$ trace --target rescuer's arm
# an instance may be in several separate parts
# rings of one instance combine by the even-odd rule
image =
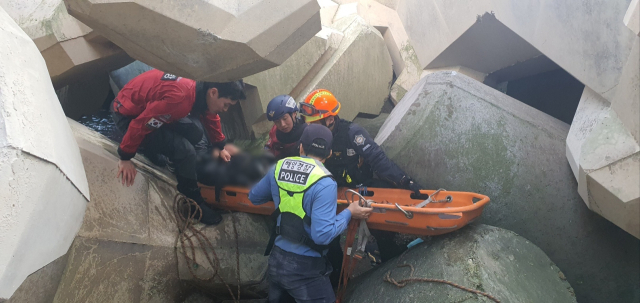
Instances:
[[[418,190],[420,186],[415,183],[408,175],[386,156],[384,152],[363,127],[353,123],[349,131],[350,143],[357,153],[363,157],[366,162],[370,165],[378,177],[394,184],[394,186],[402,188],[410,189],[414,191]]]
[[[273,201],[272,197],[271,188],[271,178],[275,181],[274,177],[275,171],[275,165],[267,173],[257,184],[253,186],[249,193],[249,199],[254,205],[258,205],[266,203],[266,202]]]
[[[133,185],[136,175],[136,170],[134,164],[130,161],[135,155],[141,143],[146,135],[159,128],[165,123],[170,122],[166,117],[171,117],[172,114],[176,114],[172,109],[171,102],[150,102],[142,113],[131,121],[127,130],[117,150],[120,159],[118,166],[117,178],[121,178],[123,185],[129,186]]]
[[[321,245],[327,245],[336,237],[345,231],[351,218],[351,214],[350,210],[345,210],[336,215],[337,209],[337,184],[329,178],[326,178],[313,185],[314,191],[307,191],[306,195],[311,194],[310,198],[312,199],[311,224],[310,236],[315,243]]]
[[[221,123],[220,118],[218,114],[211,113],[207,111],[201,116],[203,117],[202,121],[208,137],[209,141],[213,146],[214,149],[220,150],[219,157],[225,161],[229,161],[231,156],[229,152],[225,150],[226,138],[222,131]]]

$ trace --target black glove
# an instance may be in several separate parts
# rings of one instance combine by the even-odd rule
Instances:
[[[420,196],[420,190],[423,188],[418,183],[410,179],[409,178],[408,189],[409,189],[414,192],[414,193],[416,196]]]

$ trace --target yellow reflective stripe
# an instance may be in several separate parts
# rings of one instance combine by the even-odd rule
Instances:
[[[304,193],[295,193],[291,196],[284,190],[280,188],[279,190],[280,200],[279,208],[282,213],[287,212],[293,213],[300,217],[301,219],[305,217],[306,213],[303,208],[303,197]]]
[[[316,99],[321,96],[326,95],[331,95],[331,93],[327,91],[320,91],[313,95],[309,102],[309,104],[313,105]]]
[[[278,206],[281,212],[288,212],[293,213],[303,219],[306,214],[303,208],[303,198],[305,190],[320,179],[331,174],[323,167],[322,163],[312,159],[299,157],[291,157],[280,160],[276,165],[275,172],[275,179],[279,189],[280,202]],[[310,165],[313,165],[314,167],[309,174],[309,176],[304,185],[290,183],[286,182],[278,181],[278,177],[282,168],[283,164],[285,160],[290,160],[303,162]],[[293,193],[293,195],[289,195],[289,193]]]

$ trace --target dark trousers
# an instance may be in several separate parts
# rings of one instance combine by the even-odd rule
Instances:
[[[269,257],[268,265],[269,289],[269,303],[292,302],[304,303],[319,302],[335,302],[335,295],[329,279],[329,276],[332,271],[332,267],[326,257],[312,257],[300,255],[285,251],[275,245]]]
[[[194,146],[202,139],[203,131],[195,126],[190,119],[184,118],[171,124],[166,124],[146,135],[141,144],[144,154],[160,154],[166,156],[173,164],[175,168],[175,173],[179,180],[182,178],[195,181],[197,179],[196,172],[196,152]],[[132,118],[124,116],[112,110],[112,117],[118,130],[125,135]]]
[[[339,284],[340,275],[343,262],[343,251],[341,247],[340,240],[340,236],[338,236],[331,242],[330,242],[327,254],[327,258],[334,269],[330,275],[330,281],[333,287],[333,288],[337,288]]]

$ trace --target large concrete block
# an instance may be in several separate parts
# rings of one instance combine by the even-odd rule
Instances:
[[[611,2],[590,0],[585,2],[524,0],[515,5],[511,1],[493,0],[480,1],[410,0],[401,0],[398,5],[397,10],[423,68],[431,68],[437,57],[450,56],[448,65],[462,65],[469,61],[476,64],[490,64],[491,69],[498,70],[498,65],[492,66],[494,62],[499,63],[516,55],[525,54],[526,48],[521,52],[519,46],[525,45],[509,37],[518,36],[533,48],[549,58],[581,82],[608,99],[612,98],[624,64],[631,51],[634,34],[621,22],[629,6],[629,1]],[[479,36],[477,40],[471,39],[460,40],[465,34],[478,28],[485,22],[485,18],[477,18],[486,14],[492,14],[499,23],[514,33],[510,35],[492,36],[496,39]],[[459,40],[464,46],[449,50]],[[492,48],[490,41],[496,41],[501,39],[506,43],[494,44]],[[466,66],[476,70],[473,66]]]
[[[378,115],[388,95],[389,84],[392,79],[392,62],[381,35],[375,28],[369,25],[361,18],[355,15],[349,17],[341,18],[331,27],[325,27],[280,66],[246,78],[245,82],[249,85],[247,91],[247,100],[241,103],[243,114],[248,128],[258,135],[268,132],[271,128],[272,123],[266,123],[266,107],[272,98],[281,94],[288,94],[301,102],[313,89],[324,88],[334,93],[343,106],[339,116],[351,120],[359,113]],[[361,53],[368,53],[364,58]]]
[[[595,97],[581,100],[567,142],[567,154],[578,181],[578,191],[588,207],[636,237],[640,239],[640,191],[638,187],[640,164],[637,159],[640,154],[639,136],[640,138],[640,38],[636,38],[632,52],[623,70],[621,79],[616,89],[615,98],[610,103],[594,100],[601,97],[585,88],[585,92]]]
[[[612,108],[632,135],[636,142],[640,143],[640,37],[635,39],[632,51],[623,69],[621,79],[616,89],[615,97],[612,101]]]
[[[566,150],[567,158],[577,181],[579,179],[580,161],[582,146],[584,142],[602,119],[609,113],[610,103],[605,99],[588,87],[585,87],[569,131],[566,141],[567,148]]]
[[[4,10],[0,8],[0,40],[4,43],[0,50],[0,214],[0,298],[9,298],[28,275],[66,253],[76,232],[80,227],[89,196],[89,189],[77,145],[74,140],[50,80],[45,63],[34,43]]]
[[[640,151],[630,156],[602,168],[592,172],[587,175],[586,186],[588,190],[588,199],[590,208],[595,212],[601,215],[636,237],[640,239]]]
[[[261,1],[248,0],[232,1],[192,0],[178,3],[172,1],[116,0],[65,0],[70,14],[111,40],[133,57],[158,69],[195,80],[220,81],[236,80],[279,65],[321,29],[319,7],[316,0],[297,1],[293,0]]]
[[[195,281],[184,264],[181,250],[176,249],[178,230],[174,214],[175,180],[166,171],[156,169],[140,156],[133,159],[138,171],[133,187],[125,187],[115,178],[117,163],[116,143],[74,121],[68,120],[80,148],[93,200],[86,212],[83,224],[69,253],[68,263],[58,288],[54,302],[177,302],[194,287],[201,286],[213,295],[224,295],[228,293],[223,283],[218,280],[200,284]],[[239,237],[241,268],[240,283],[245,293],[256,293],[261,289],[264,296],[267,258],[262,255],[268,239],[268,225],[264,217],[247,214],[234,214]],[[223,223],[213,227],[195,226],[208,236],[219,256],[221,273],[225,281],[236,285],[235,239],[231,215],[224,215]],[[198,264],[205,259],[198,258]],[[206,268],[204,261],[201,268]]]
[[[578,183],[578,192],[588,207],[595,212],[603,216],[634,236],[640,239],[640,193],[637,180],[640,163],[636,160],[640,152],[640,146],[613,108],[616,106],[609,104],[590,90],[586,88],[567,139],[567,155]],[[615,102],[625,103],[629,104],[623,113],[637,111],[639,101],[615,99]],[[637,118],[626,115],[633,123],[637,123]]]
[[[92,31],[92,29],[68,14],[63,0],[1,0],[0,4],[24,31],[33,39],[45,60],[52,81],[56,89],[73,83],[77,81],[93,77],[123,66],[133,60],[120,48],[111,42]]]
[[[483,193],[492,198],[492,204],[484,210],[481,222],[511,230],[530,240],[544,251],[563,271],[575,290],[579,302],[629,302],[640,298],[640,241],[587,208],[577,193],[577,184],[565,157],[565,142],[569,129],[568,125],[476,81],[455,72],[441,72],[428,75],[419,82],[394,109],[380,130],[376,138],[389,157],[410,175],[428,188],[442,188]]]
[[[266,108],[269,102],[273,97],[284,94],[288,94],[300,101],[306,96],[300,96],[300,90],[322,67],[336,50],[342,34],[334,30],[325,27],[281,65],[257,74],[244,78],[245,83],[249,85],[246,100],[240,103],[246,124],[249,130],[262,119],[266,119]],[[267,132],[271,129],[272,124],[268,123],[262,128],[253,127],[254,132],[258,135]]]
[[[332,22],[333,18],[338,10],[339,4],[333,1],[329,0],[317,0],[320,7],[321,21],[322,25],[329,26]]]
[[[615,95],[610,104],[597,94],[586,87],[585,92],[593,97],[581,100],[567,139],[567,154],[578,181],[578,191],[588,207],[595,212],[600,214],[636,237],[640,238],[640,194],[636,181],[640,164],[635,160],[640,154],[639,136],[640,138],[640,39],[636,37],[632,51],[623,69],[620,81],[616,88]]]
[[[6,302],[7,303],[51,303],[56,293],[68,261],[68,254],[65,254],[28,276],[27,278]]]
[[[640,147],[618,117],[615,111],[609,108],[594,127],[591,132],[582,144],[580,152],[578,176],[578,190],[583,199],[590,208],[592,208],[588,195],[587,175],[594,171],[612,164],[615,162],[640,152]]]
[[[626,26],[639,36],[640,36],[640,1],[636,0],[632,0],[625,14],[623,21]]]
[[[312,91],[319,88],[329,89],[343,105],[339,116],[352,121],[358,113],[378,115],[389,93],[393,73],[392,68],[392,62],[384,41],[380,33],[359,16],[353,16],[349,18],[343,18],[331,26],[345,34],[337,48],[324,64],[303,87],[298,95],[303,98]]]
[[[355,14],[361,16],[366,22],[380,31],[383,37],[393,63],[393,69],[397,77],[391,89],[391,100],[395,103],[399,102],[407,91],[420,79],[422,68],[407,34],[401,21],[397,13],[393,8],[397,5],[397,1],[385,1],[361,0],[357,2],[341,5],[338,12],[333,19],[337,22],[340,19]]]
[[[224,222],[214,228],[207,228],[202,231],[215,245],[217,258],[221,260],[218,273],[225,282],[232,286],[232,291],[236,291],[239,278],[242,287],[241,292],[246,297],[266,297],[268,289],[267,274],[268,256],[264,256],[264,252],[269,240],[270,228],[265,217],[244,213],[225,214]],[[195,248],[196,262],[190,271],[182,247],[178,244],[178,270],[181,280],[192,281],[204,291],[212,295],[222,297],[228,297],[228,291],[225,285],[215,278],[215,284],[210,281],[198,281],[191,273],[201,278],[207,278],[213,276],[214,272],[206,258],[202,247],[196,243]],[[236,252],[235,232],[241,239]],[[239,253],[240,267],[236,267],[236,253]],[[191,249],[187,247],[187,256],[191,255]],[[236,223],[234,227],[233,219]],[[207,250],[211,257],[211,252]]]
[[[488,225],[471,225],[453,233],[432,238],[429,242],[414,247],[398,258],[392,260],[354,280],[346,297],[346,302],[431,302],[435,303],[456,302],[493,302],[483,297],[449,286],[422,282],[408,283],[406,287],[400,288],[384,281],[385,275],[391,271],[390,277],[398,281],[409,277],[410,272],[409,268],[397,268],[398,265],[409,264],[415,268],[414,277],[423,278],[444,279],[472,289],[478,289],[493,296],[502,302],[555,302],[577,302],[570,284],[564,278],[564,274],[543,251],[534,244],[513,232]]]
[[[176,256],[173,248],[149,246],[132,243],[118,242],[96,239],[78,237],[70,250],[68,264],[57,291],[53,303],[75,302],[176,302],[184,296],[185,284],[179,280],[176,270]]]

